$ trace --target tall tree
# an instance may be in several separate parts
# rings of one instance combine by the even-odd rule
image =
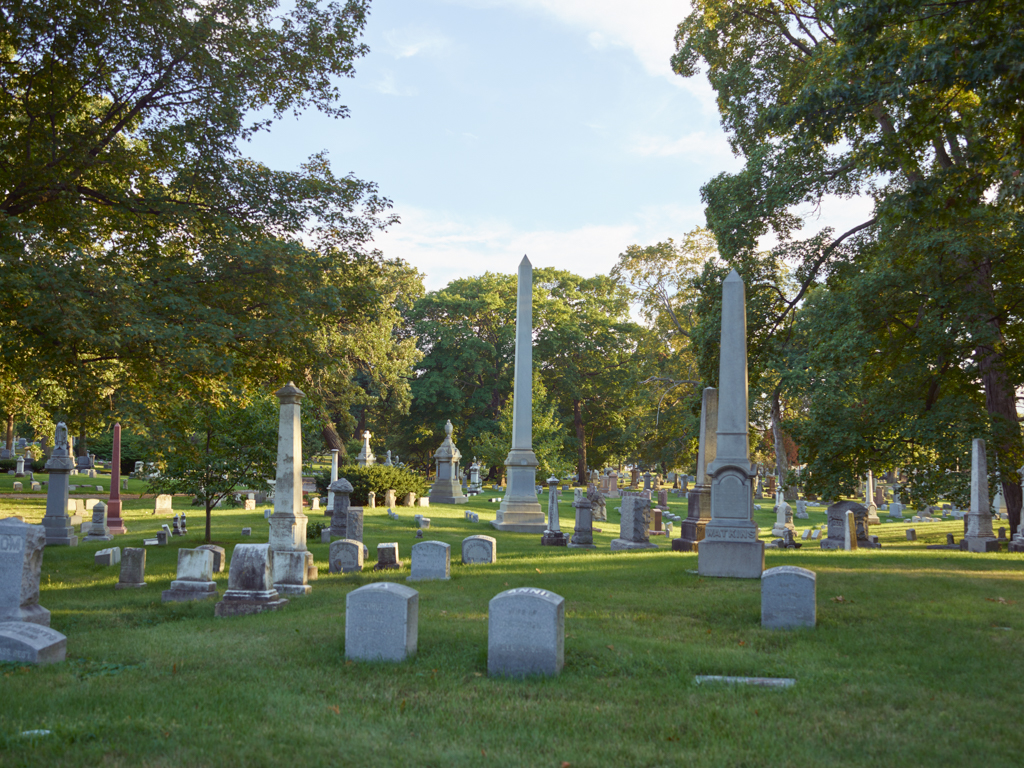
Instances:
[[[747,162],[740,174],[718,176],[704,187],[709,222],[725,258],[750,271],[756,267],[756,239],[772,231],[780,241],[772,256],[794,263],[798,289],[757,320],[766,337],[793,332],[793,317],[816,285],[837,295],[832,305],[857,310],[860,328],[843,327],[848,352],[867,362],[886,354],[889,360],[873,372],[898,371],[905,379],[930,382],[929,388],[894,388],[902,414],[930,411],[949,395],[964,409],[972,409],[972,394],[958,383],[964,372],[984,393],[987,429],[1015,530],[1019,522],[1021,491],[1013,472],[1024,460],[1014,389],[1020,385],[1021,287],[1024,283],[1019,168],[1022,117],[1019,97],[1022,11],[1019,5],[983,0],[938,5],[902,0],[834,0],[818,3],[777,0],[699,0],[677,32],[676,71],[690,77],[704,61],[733,147]],[[931,428],[893,437],[887,430],[913,424],[901,418],[881,428],[872,419],[860,423],[856,450],[837,458],[845,477],[812,460],[811,481],[830,494],[849,489],[866,464],[907,462],[913,486],[933,474],[936,452],[950,451],[948,438]],[[801,241],[795,206],[818,206],[828,195],[870,194],[875,204],[871,215],[839,235],[827,230]],[[884,284],[891,302],[862,314],[852,300]],[[907,344],[926,353],[912,357],[916,370],[894,367]],[[817,345],[832,319],[816,311],[806,317],[822,321],[807,337]],[[821,423],[834,415],[822,409],[828,397],[812,402],[811,419]],[[871,339],[899,337],[905,343],[870,347]],[[966,458],[971,435],[962,435],[955,449]],[[886,387],[884,381],[867,376],[859,385]],[[821,371],[803,370],[805,383],[821,377]],[[900,453],[891,449],[896,445],[914,446]]]

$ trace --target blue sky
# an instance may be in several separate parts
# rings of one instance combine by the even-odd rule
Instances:
[[[277,169],[293,169],[314,152],[327,149],[336,174],[350,173],[377,183],[403,222],[377,239],[386,256],[404,259],[425,273],[427,289],[438,289],[456,278],[491,271],[512,273],[525,253],[536,267],[555,266],[584,275],[606,273],[629,244],[648,245],[705,223],[699,187],[718,172],[739,170],[720,127],[712,90],[704,77],[686,81],[670,72],[675,27],[688,11],[688,3],[647,0],[374,0],[364,38],[372,52],[357,62],[356,78],[342,81],[343,100],[352,116],[339,122],[314,113],[285,119],[242,150]]]

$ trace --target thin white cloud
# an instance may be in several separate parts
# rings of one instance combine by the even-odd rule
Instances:
[[[711,162],[719,166],[732,166],[741,167],[742,162],[735,157],[724,134],[720,132],[712,133],[698,131],[675,138],[662,135],[638,135],[633,137],[628,147],[630,153],[646,157],[661,157],[682,156],[703,163]]]
[[[479,275],[485,272],[514,272],[523,255],[527,255],[535,267],[555,267],[586,276],[608,273],[621,253],[630,245],[636,243],[646,245],[670,237],[678,237],[704,220],[701,209],[668,206],[646,209],[618,223],[586,225],[564,230],[523,230],[504,220],[470,220],[457,218],[444,212],[399,206],[402,223],[377,239],[377,245],[387,257],[403,259],[425,273],[427,290],[438,290],[456,278]]]
[[[450,41],[444,36],[436,32],[413,28],[391,29],[383,34],[387,45],[386,52],[398,59],[409,58],[422,54],[436,54],[444,51],[449,47]]]
[[[389,72],[384,72],[380,79],[373,83],[372,88],[383,95],[404,96],[414,95],[415,91],[409,88],[404,88],[399,86],[393,73]]]

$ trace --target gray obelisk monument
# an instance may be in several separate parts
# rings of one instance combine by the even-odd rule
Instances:
[[[272,554],[272,576],[275,588],[279,593],[291,595],[306,595],[312,591],[308,583],[308,574],[314,558],[306,546],[307,519],[302,507],[302,464],[301,401],[305,394],[290,382],[275,393],[280,402],[276,482],[274,492],[274,513],[270,516],[269,548]]]
[[[547,526],[537,495],[536,484],[536,470],[538,463],[532,447],[532,266],[524,255],[518,271],[515,360],[514,377],[512,446],[505,463],[507,478],[506,493],[492,524],[498,530],[531,533],[543,533]]]
[[[974,439],[972,446],[971,490],[970,499],[970,510],[966,517],[966,532],[963,539],[968,552],[982,552],[999,551],[1000,545],[993,532],[991,506],[989,502],[986,445],[984,439]]]
[[[764,542],[757,539],[758,530],[752,519],[752,479],[757,473],[749,458],[748,425],[748,388],[744,283],[735,268],[723,282],[722,316],[716,445],[716,459],[708,465],[708,473],[711,477],[711,518],[705,529],[705,536],[698,547],[698,571],[699,575],[745,578],[760,578],[764,568]]]

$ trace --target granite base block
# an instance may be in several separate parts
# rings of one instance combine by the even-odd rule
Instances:
[[[698,551],[698,572],[700,576],[760,579],[764,569],[764,542],[759,540],[755,541],[722,541],[704,538],[700,543]]]
[[[225,617],[257,614],[276,610],[289,603],[288,599],[280,598],[276,590],[257,591],[249,590],[237,590],[227,589],[222,600],[215,605],[215,617]]]
[[[171,588],[162,592],[162,602],[181,602],[199,600],[216,599],[219,595],[215,582],[192,582],[176,580],[171,582]]]
[[[611,551],[626,551],[650,549],[659,549],[658,545],[648,542],[636,542],[620,538],[612,539],[610,547]]]

